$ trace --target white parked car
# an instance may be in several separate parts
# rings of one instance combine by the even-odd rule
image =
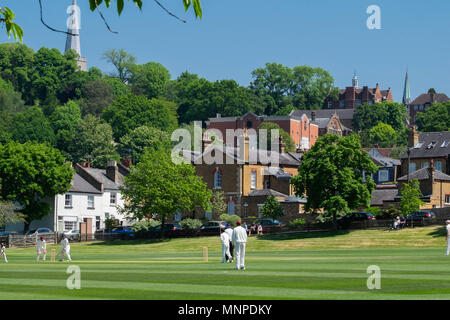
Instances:
[[[79,240],[80,236],[80,231],[78,230],[71,230],[67,232],[64,232],[64,233],[70,241],[71,240]]]

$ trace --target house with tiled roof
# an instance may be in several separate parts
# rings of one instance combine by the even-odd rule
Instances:
[[[196,175],[200,176],[210,190],[220,190],[224,192],[227,205],[227,212],[231,215],[236,214],[245,219],[249,217],[262,217],[261,208],[269,196],[274,195],[285,210],[285,215],[279,219],[286,222],[299,217],[303,212],[303,206],[306,202],[305,198],[296,197],[292,186],[290,182],[293,176],[298,175],[298,168],[301,163],[301,154],[284,152],[283,143],[278,151],[269,151],[250,147],[249,136],[245,136],[242,147],[238,148],[228,146],[218,141],[212,143],[205,137],[202,152],[196,152],[188,150],[182,150],[182,157],[195,166]],[[210,212],[200,212],[196,212],[196,218],[219,219]],[[183,216],[179,215],[175,220],[181,220]],[[268,159],[276,159],[275,163]]]
[[[381,153],[381,151],[374,147],[368,150],[366,150],[374,163],[378,167],[378,171],[376,173],[372,174],[372,178],[377,185],[381,184],[392,183],[396,181],[401,162],[400,160],[395,159],[388,157]]]
[[[51,209],[51,213],[40,220],[36,220],[31,223],[30,229],[44,228],[48,228],[54,231],[65,232],[72,230],[80,230],[80,224],[83,224],[87,234],[92,234],[96,231],[105,227],[104,223],[106,218],[116,219],[122,224],[126,225],[128,222],[123,215],[119,212],[118,208],[123,207],[124,201],[120,192],[120,187],[123,185],[124,177],[129,174],[129,168],[120,163],[113,161],[108,164],[106,169],[91,168],[89,163],[77,164],[74,165],[75,172],[72,179],[71,187],[65,194],[57,195],[52,199],[48,199]],[[15,231],[19,232],[23,230],[23,223],[7,225],[6,231]]]
[[[450,101],[450,98],[446,94],[442,93],[435,93],[432,91],[420,95],[409,104],[409,112],[411,124],[414,125],[416,120],[417,114],[426,111],[432,104],[437,103],[442,103]]]
[[[359,88],[358,83],[358,79],[356,73],[352,80],[352,86],[347,87],[344,89],[339,89],[339,94],[337,99],[331,97],[327,97],[324,102],[323,109],[353,109],[359,105],[367,103],[370,104],[378,103],[386,101],[393,101],[392,93],[391,88],[385,90],[381,90],[379,84],[377,83],[375,88],[370,88],[367,86],[362,87],[364,88]]]

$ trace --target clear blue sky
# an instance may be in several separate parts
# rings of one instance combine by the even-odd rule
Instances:
[[[246,86],[251,80],[251,71],[269,62],[276,62],[292,67],[298,65],[319,66],[329,71],[335,79],[335,86],[342,87],[350,85],[354,70],[357,70],[361,86],[375,87],[376,83],[380,83],[382,89],[392,88],[395,101],[401,101],[405,72],[408,67],[413,98],[433,87],[439,92],[450,93],[450,1],[446,0],[277,0],[202,0],[204,19],[196,20],[192,10],[185,14],[181,0],[159,0],[175,13],[189,21],[186,25],[169,16],[151,0],[145,0],[142,13],[131,3],[127,3],[123,14],[119,18],[115,10],[102,10],[112,28],[120,33],[115,35],[109,32],[96,12],[91,12],[88,7],[88,0],[78,0],[82,13],[81,38],[82,54],[87,57],[89,67],[96,66],[108,73],[113,69],[101,59],[102,52],[111,48],[122,48],[135,55],[140,63],[155,61],[162,63],[170,72],[173,79],[186,70],[211,80],[234,79]],[[38,0],[3,0],[0,5],[9,7],[16,12],[17,21],[24,29],[24,43],[36,50],[43,46],[64,50],[65,35],[49,31],[40,22]],[[66,9],[72,0],[43,0],[45,21],[55,28],[66,29]],[[380,6],[382,30],[368,30],[366,26],[366,8],[373,4]]]

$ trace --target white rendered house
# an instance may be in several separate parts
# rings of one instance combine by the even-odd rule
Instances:
[[[128,221],[118,211],[118,207],[123,207],[124,202],[119,189],[123,182],[123,177],[129,173],[129,169],[123,165],[114,161],[109,163],[106,170],[102,169],[90,168],[90,165],[83,166],[76,164],[74,168],[75,172],[70,190],[64,194],[55,196],[52,200],[49,201],[52,209],[50,214],[41,220],[33,221],[30,226],[30,230],[40,228],[48,228],[54,231],[65,232],[72,230],[79,230],[80,222],[85,222],[88,228],[87,233],[92,233],[105,227],[104,222],[106,218],[111,218],[118,219],[123,225],[127,225]],[[19,232],[23,231],[23,223],[7,225],[6,230]]]

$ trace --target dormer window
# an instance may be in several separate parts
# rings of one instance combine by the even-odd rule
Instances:
[[[450,142],[450,140],[448,141],[444,141],[441,146],[443,148],[449,147],[448,146]]]

